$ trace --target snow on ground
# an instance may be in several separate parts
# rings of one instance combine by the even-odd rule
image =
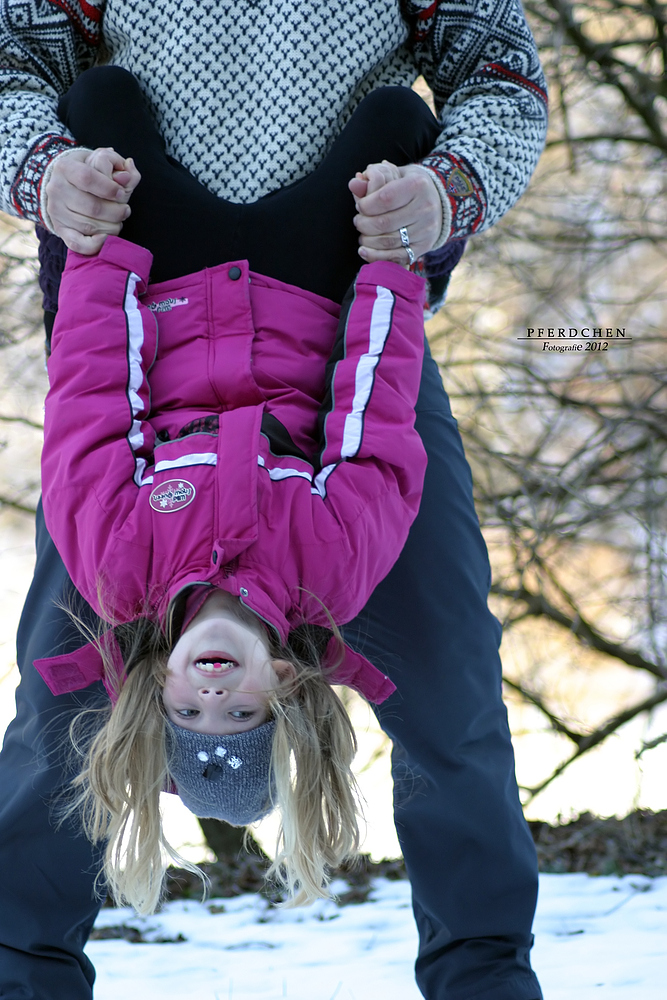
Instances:
[[[327,1000],[420,1000],[411,972],[418,937],[411,917],[409,883],[378,880],[367,903],[339,908],[333,901],[320,901],[308,909],[273,910],[262,897],[246,895],[234,899],[172,902],[157,917],[137,918],[129,909],[102,910],[96,928],[135,927],[147,943],[131,943],[125,940],[99,940],[90,942],[87,951],[98,970],[95,1000],[116,1000],[123,995],[149,1000]],[[651,880],[640,876],[592,878],[584,874],[542,875],[533,960],[547,1000],[664,1000],[667,978],[667,878]]]

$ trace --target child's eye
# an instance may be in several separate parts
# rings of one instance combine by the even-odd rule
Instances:
[[[199,715],[199,710],[194,709],[190,708],[178,710],[177,709],[176,714],[183,718],[191,719]]]
[[[230,714],[233,718],[239,721],[246,721],[254,717],[255,713],[252,711],[232,711]]]

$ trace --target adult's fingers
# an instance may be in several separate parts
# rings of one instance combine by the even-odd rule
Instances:
[[[389,260],[402,264],[409,263],[411,258],[407,252],[400,232],[407,234],[408,243],[415,258],[421,256],[433,247],[440,233],[440,203],[435,208],[439,211],[434,211],[434,206],[429,201],[421,202],[416,200],[411,202],[402,209],[383,217],[385,225],[389,231],[374,235],[366,235],[364,231],[372,233],[378,229],[362,217],[357,227],[360,233],[360,253],[367,261],[382,260]]]
[[[109,202],[123,201],[124,192],[122,186],[86,160],[92,155],[97,155],[99,151],[92,151],[82,148],[69,151],[55,160],[48,184],[49,189],[57,191],[72,187]],[[117,159],[119,167],[125,162],[112,149],[100,151],[111,164]]]
[[[105,198],[75,184],[63,177],[56,177],[50,181],[47,190],[47,210],[53,222],[59,221],[65,225],[75,225],[73,216],[84,217],[93,221],[121,224],[128,215],[125,200]],[[125,199],[123,187],[109,181],[122,192]],[[99,184],[93,185],[99,189]],[[106,179],[99,175],[102,180]]]
[[[72,229],[87,237],[99,234],[106,235],[118,235],[122,228],[122,223],[116,223],[101,219],[93,219],[72,211],[62,213],[58,223],[60,229]],[[127,213],[124,217],[123,221],[130,216],[130,209],[127,205]],[[54,227],[56,222],[52,220]]]
[[[410,247],[415,258],[421,256],[433,247],[438,239],[442,224],[442,208],[440,198],[434,183],[428,175],[417,166],[400,167],[402,176],[362,199],[358,200],[359,212],[353,221],[360,234],[360,254],[366,261],[388,260],[404,265],[408,264],[410,257],[402,242],[400,230],[406,229]]]
[[[100,240],[82,244],[72,233],[86,237],[119,233],[123,222],[131,213],[126,203],[129,195],[124,187],[85,161],[92,151],[84,149],[75,149],[56,159],[46,185],[46,208],[52,229],[73,249],[83,252],[97,252],[83,248],[101,244]],[[111,166],[114,161],[111,150],[108,158]]]
[[[83,226],[80,231],[86,235],[90,235],[94,232],[112,232],[116,227],[120,227],[132,212],[128,204],[109,202],[72,188],[67,191],[56,209],[52,209],[51,203],[47,203],[50,216],[54,223],[58,221],[65,226],[78,229]]]

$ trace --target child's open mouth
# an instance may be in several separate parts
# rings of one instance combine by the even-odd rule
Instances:
[[[228,670],[238,665],[237,662],[225,654],[217,653],[213,654],[206,654],[198,658],[195,662],[195,667],[200,670],[209,673],[219,672]]]

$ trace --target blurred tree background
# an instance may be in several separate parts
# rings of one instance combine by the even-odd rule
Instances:
[[[528,802],[573,762],[640,716],[648,723],[638,754],[662,735],[650,736],[650,714],[667,699],[667,582],[666,578],[667,366],[665,361],[667,213],[665,209],[665,168],[667,148],[667,4],[654,2],[540,0],[526,5],[550,83],[551,121],[547,147],[529,191],[513,212],[470,248],[446,309],[431,323],[431,341],[464,436],[476,486],[478,510],[492,554],[494,605],[506,628],[507,694],[532,710],[517,713],[531,726],[544,726],[561,737],[557,759],[523,784]],[[569,335],[584,328],[603,334],[585,341]]]
[[[592,0],[586,3],[542,0],[524,4],[539,45],[550,85],[551,121],[547,146],[528,193],[511,213],[489,232],[471,241],[453,280],[447,305],[428,325],[429,337],[462,431],[475,482],[478,512],[493,560],[493,608],[505,624],[506,688],[515,735],[548,735],[550,751],[519,756],[519,778],[527,805],[582,756],[641,721],[628,752],[637,756],[667,750],[659,706],[667,701],[667,370],[664,333],[667,328],[667,213],[665,209],[667,145],[667,3],[662,0]],[[45,387],[35,245],[28,225],[0,216],[0,527],[8,531],[28,522],[38,497],[41,408]],[[584,340],[570,334],[585,328],[602,333]]]

